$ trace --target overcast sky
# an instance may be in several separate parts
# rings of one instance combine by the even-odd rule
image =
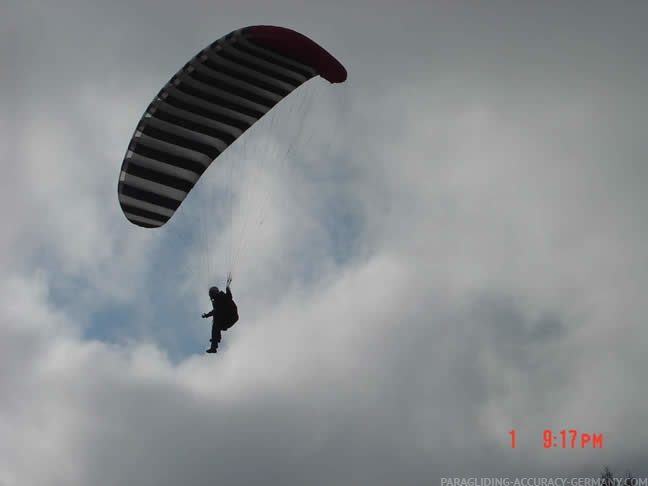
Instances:
[[[648,3],[643,1],[333,1],[290,0],[182,1],[5,0],[0,18],[0,140],[3,176],[0,185],[0,486],[224,485],[415,485],[438,484],[443,477],[597,477],[603,466],[647,478],[644,448],[648,438],[645,290],[648,285],[647,163]],[[233,147],[224,160],[268,160],[267,170],[233,178],[263,188],[266,219],[251,230],[231,284],[242,319],[224,337],[218,355],[207,355],[210,322],[199,318],[210,307],[206,286],[224,283],[233,228],[218,194],[227,180],[221,166],[210,168],[196,194],[164,229],[149,231],[130,224],[123,216],[115,193],[121,161],[140,115],[164,83],[196,52],[233,29],[256,24],[281,25],[306,34],[331,52],[349,69],[344,87],[314,80],[296,95],[312,103],[250,133],[250,144]],[[543,449],[543,430],[603,434],[603,449]],[[303,125],[308,133],[289,151],[290,130]],[[217,196],[211,212],[204,209],[210,193]]]

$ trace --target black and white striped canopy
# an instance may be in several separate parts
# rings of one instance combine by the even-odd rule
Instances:
[[[121,207],[127,219],[138,226],[153,228],[162,226],[169,220],[209,165],[231,144],[275,105],[303,83],[318,75],[332,83],[344,82],[347,76],[345,68],[324,49],[308,38],[292,30],[271,26],[253,26],[237,30],[214,42],[191,59],[164,87],[149,106],[140,121],[131,140],[121,168],[118,187],[118,196]]]

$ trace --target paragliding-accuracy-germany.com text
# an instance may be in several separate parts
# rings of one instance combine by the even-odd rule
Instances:
[[[441,478],[441,486],[603,486],[610,485],[610,479],[600,478],[511,478],[506,477],[502,478]],[[615,486],[648,486],[648,478],[614,478]]]

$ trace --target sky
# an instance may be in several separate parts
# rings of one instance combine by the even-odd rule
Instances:
[[[645,61],[647,2],[637,1],[336,1],[287,0],[185,1],[4,0],[0,22],[0,142],[4,175],[0,186],[0,485],[304,485],[441,485],[444,478],[596,478],[606,464],[616,473],[648,478],[643,446],[648,440],[645,290],[648,286],[647,163],[648,65]],[[240,144],[229,148],[166,227],[148,231],[127,222],[115,194],[120,166],[137,121],[157,91],[191,56],[229,31],[255,24],[281,25],[308,35],[344,63],[350,76],[343,86],[314,79]],[[199,317],[210,308],[207,286],[224,284],[237,229],[246,210],[241,199],[227,212],[227,164],[242,170],[233,177],[239,195],[250,189],[264,214],[238,242],[247,248],[236,262],[231,286],[242,318],[224,337],[218,355],[207,355],[210,322]],[[561,430],[604,436],[602,448],[561,446]],[[556,449],[543,447],[544,430],[558,436]]]

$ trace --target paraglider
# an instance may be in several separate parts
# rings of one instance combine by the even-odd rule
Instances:
[[[138,124],[121,167],[118,188],[119,202],[126,218],[134,224],[147,228],[161,227],[171,218],[205,171],[222,152],[275,105],[303,83],[318,75],[332,83],[339,83],[346,80],[346,70],[335,58],[313,41],[301,34],[285,28],[270,26],[253,26],[237,30],[214,42],[191,59],[164,87],[149,106]]]
[[[132,223],[143,228],[160,228],[170,220],[206,170],[225,150],[277,104],[305,82],[318,75],[331,83],[343,83],[347,77],[347,71],[338,60],[307,36],[283,27],[260,25],[238,29],[212,43],[189,60],[165,85],[146,109],[131,139],[121,167],[118,186],[118,199],[124,215]],[[216,301],[221,302],[220,294],[231,299],[230,276],[225,292],[217,291]],[[217,347],[221,334],[212,332],[212,347]],[[215,323],[217,309],[215,305],[212,313]]]
[[[210,288],[208,293],[213,307],[212,311],[203,314],[201,318],[207,318],[212,317],[211,347],[205,352],[210,353],[216,353],[219,344],[221,340],[221,331],[225,331],[231,328],[238,320],[238,310],[233,298],[230,287],[231,281],[231,276],[229,274],[225,293],[214,286]]]

